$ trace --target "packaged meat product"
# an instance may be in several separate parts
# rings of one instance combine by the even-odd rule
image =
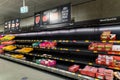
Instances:
[[[80,73],[84,75],[88,75],[89,72],[92,67],[90,66],[85,66],[85,68],[80,70]]]
[[[103,43],[98,43],[97,46],[97,51],[104,51],[105,49],[105,44]]]
[[[111,31],[104,31],[101,35],[101,37],[100,35],[101,40],[110,40],[110,37]]]
[[[105,44],[105,51],[112,51],[112,44]]]
[[[105,73],[105,80],[113,80],[114,76],[113,77],[114,73],[113,75],[113,70],[106,69],[104,75]]]
[[[112,66],[113,60],[113,56],[106,56],[106,65],[111,66]]]
[[[113,61],[114,67],[119,68],[120,68],[120,56],[114,56],[114,63]]]
[[[120,51],[120,45],[113,45],[112,47],[112,51]]]
[[[77,72],[79,70],[80,66],[78,65],[73,65],[69,67],[69,71],[72,72]]]
[[[48,60],[48,62],[47,66],[53,67],[56,66],[56,61],[54,60]]]
[[[96,74],[96,78],[98,78],[104,80],[105,76],[104,74],[105,70],[105,68],[98,68],[98,72]]]
[[[97,50],[97,43],[91,43],[88,48],[88,49],[93,51]]]
[[[94,67],[92,67],[88,73],[87,75],[91,77],[95,77],[98,69]]]

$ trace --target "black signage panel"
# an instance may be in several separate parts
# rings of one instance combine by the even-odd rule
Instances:
[[[71,11],[70,4],[68,4],[61,7],[61,19],[62,17],[61,21],[62,23],[65,22],[69,22],[71,18]]]
[[[42,14],[42,24],[45,25],[49,25],[50,17],[50,11],[48,10],[49,11],[44,11]]]
[[[39,13],[37,13],[34,18],[34,22],[35,26],[39,27],[41,24],[41,14]]]
[[[69,23],[71,19],[71,5],[69,4],[65,4],[67,5],[63,5],[58,7],[43,11],[42,10],[40,15],[40,13],[35,13],[35,21],[34,19],[35,23],[35,26],[40,27],[42,25],[51,25],[63,23]]]
[[[61,16],[60,9],[59,8],[55,8],[55,9],[50,10],[50,24],[62,23],[61,22]]]
[[[19,29],[20,27],[20,19],[16,19],[15,25],[15,29]]]
[[[20,25],[20,19],[15,19],[13,20],[12,20],[5,22],[4,26],[4,30],[8,32],[13,31],[15,31],[19,29]]]

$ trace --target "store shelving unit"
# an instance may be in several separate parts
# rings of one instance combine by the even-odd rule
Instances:
[[[113,69],[103,65],[99,65],[95,63],[95,60],[98,56],[98,54],[111,55],[115,55],[115,54],[107,54],[107,52],[91,51],[88,50],[88,47],[91,43],[96,42],[109,43],[120,44],[120,42],[119,40],[115,41],[100,41],[99,36],[100,38],[100,35],[104,29],[103,27],[103,29],[99,27],[100,28],[86,28],[72,29],[64,30],[46,31],[38,32],[30,33],[13,34],[17,37],[13,40],[17,42],[14,45],[18,48],[29,47],[34,48],[34,51],[33,51],[29,53],[22,53],[14,51],[6,51],[6,54],[14,54],[12,53],[19,54],[24,54],[26,58],[32,58],[29,60],[30,59],[23,60],[15,59],[8,56],[2,55],[0,55],[0,57],[14,61],[31,66],[41,69],[45,70],[62,75],[76,79],[82,80],[83,79],[94,80],[98,80],[100,79],[93,78],[79,74],[80,73],[72,73],[67,71],[69,66],[76,64],[80,65],[81,68],[85,67],[86,65],[90,65],[90,66],[106,68],[111,69],[117,71],[119,71],[119,69]],[[35,62],[34,64],[34,59],[40,59],[38,58],[52,59],[57,61],[59,66],[57,66],[54,68],[36,64]],[[37,42],[43,42],[46,41],[50,41],[58,43],[56,44],[58,45],[54,48],[46,48],[32,47],[32,43]],[[112,32],[117,34],[117,33],[120,29],[118,29],[116,30],[118,31],[114,30]],[[52,56],[43,56],[43,54],[48,54]],[[120,36],[118,36],[117,39],[120,39]],[[120,56],[119,54],[116,54],[117,55],[115,56]],[[65,68],[64,70],[64,66],[68,66]],[[120,34],[119,32],[118,34]]]

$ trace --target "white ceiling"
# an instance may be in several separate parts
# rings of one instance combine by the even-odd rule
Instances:
[[[89,0],[26,0],[26,5],[29,6],[29,13],[25,14],[20,14],[20,10],[19,9],[22,5],[22,0],[0,0],[0,24],[7,20],[13,19],[18,17],[22,18],[34,15],[34,12],[38,12],[44,10],[55,7],[56,6],[57,6],[68,3],[72,3],[74,5],[80,3],[86,2],[87,1],[91,1]]]

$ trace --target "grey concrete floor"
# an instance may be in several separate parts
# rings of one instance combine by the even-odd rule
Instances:
[[[18,64],[13,62],[2,59],[0,59],[0,80],[66,80],[64,78],[60,77],[57,76],[46,72],[37,70],[29,67],[27,67],[23,65]]]

